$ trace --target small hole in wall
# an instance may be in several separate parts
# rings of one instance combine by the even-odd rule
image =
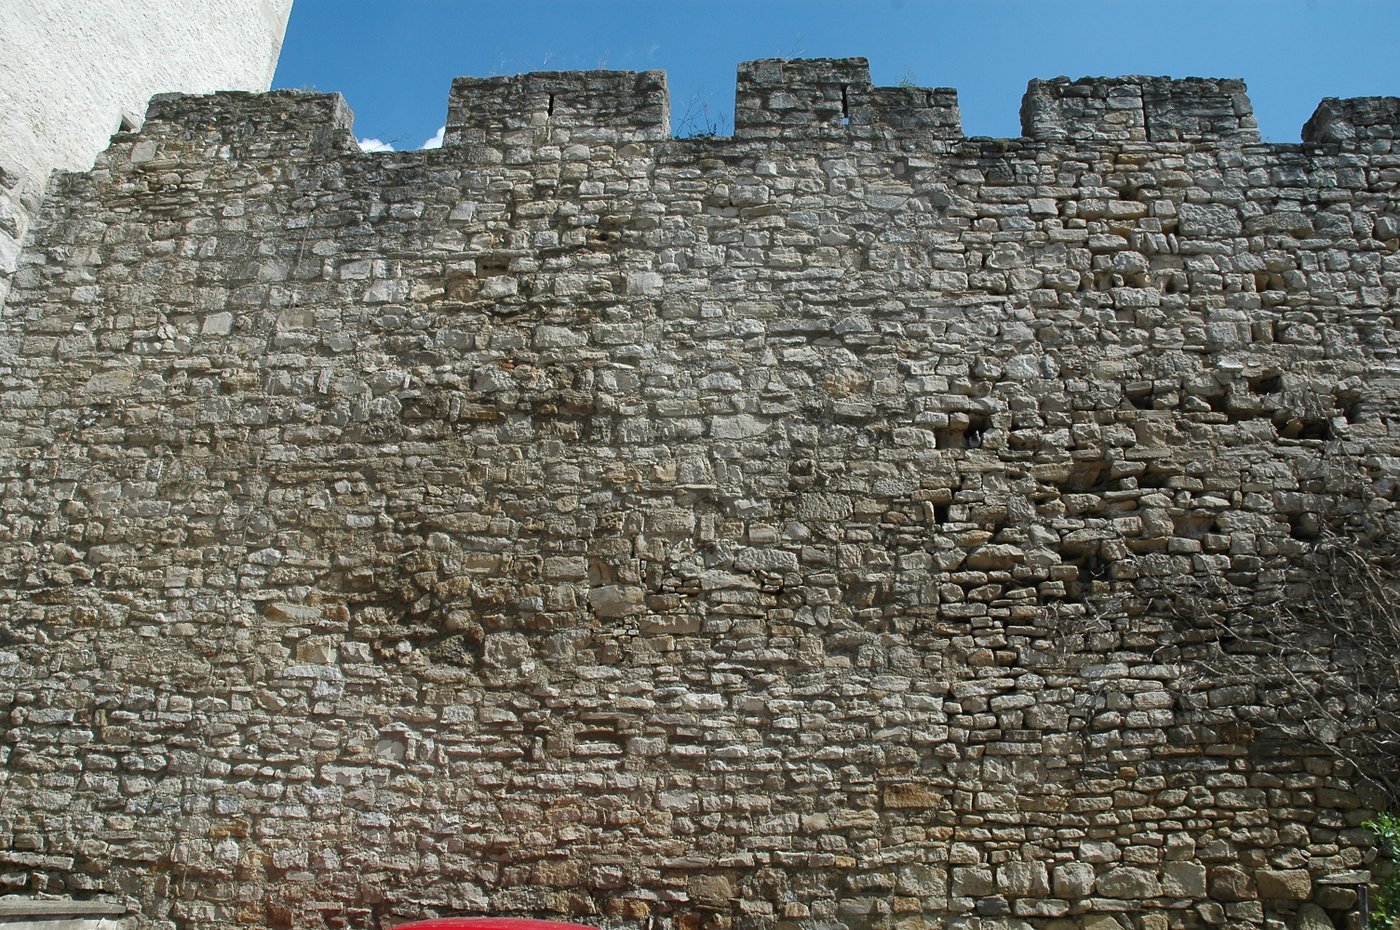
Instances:
[[[1126,394],[1128,400],[1134,408],[1144,410],[1152,410],[1154,397],[1151,386],[1127,391]]]
[[[975,449],[981,447],[986,432],[989,427],[988,419],[984,415],[969,414],[967,426],[954,422],[948,428],[935,431],[936,447],[942,449]]]
[[[1316,515],[1311,513],[1302,513],[1289,515],[1289,535],[1294,539],[1302,541],[1312,541],[1318,539],[1321,534],[1321,525]]]
[[[1362,416],[1362,401],[1359,394],[1352,392],[1344,392],[1336,398],[1336,403],[1346,423],[1350,424],[1358,422]]]
[[[1286,414],[1275,414],[1273,419],[1280,436],[1286,439],[1323,440],[1331,439],[1331,425],[1329,419],[1318,417],[1290,417]]]
[[[1101,491],[1106,489],[1106,478],[1108,471],[1108,463],[1104,461],[1081,461],[1074,464],[1071,468],[1068,477],[1063,486],[1067,490],[1074,493],[1083,493],[1097,490]]]
[[[841,101],[842,125],[849,125],[849,120],[848,85],[842,85],[841,94]]]
[[[1304,418],[1298,437],[1304,439],[1327,440],[1332,439],[1331,430],[1331,424],[1328,419],[1317,417]]]
[[[1149,466],[1138,478],[1138,487],[1143,490],[1156,489],[1165,489],[1169,487],[1168,482],[1175,474],[1169,471]]]
[[[1208,534],[1219,532],[1219,525],[1212,516],[1199,514],[1182,514],[1173,517],[1173,536],[1199,540]]]
[[[1248,390],[1252,393],[1258,395],[1276,394],[1282,392],[1282,379],[1279,373],[1271,373],[1248,379]]]
[[[971,417],[966,434],[966,448],[975,449],[982,445],[984,435],[988,427],[988,422],[985,417]]]
[[[1106,580],[1109,573],[1109,565],[1097,549],[1072,553],[1064,553],[1062,557],[1064,564],[1071,565],[1077,569],[1076,578],[1066,581],[1066,598],[1071,599],[1081,599],[1093,592],[1095,583]]]
[[[552,117],[555,111],[555,94],[550,94],[548,99],[547,110],[547,116]]]

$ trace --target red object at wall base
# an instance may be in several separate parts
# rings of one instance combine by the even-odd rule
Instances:
[[[573,923],[520,918],[438,918],[397,925],[393,930],[595,930],[595,928]]]

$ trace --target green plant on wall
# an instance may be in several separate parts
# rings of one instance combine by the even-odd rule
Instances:
[[[1391,928],[1399,925],[1400,917],[1400,816],[1388,813],[1380,813],[1374,819],[1366,821],[1362,825],[1375,833],[1382,862],[1378,867],[1379,875],[1371,908],[1372,926],[1379,928]]]

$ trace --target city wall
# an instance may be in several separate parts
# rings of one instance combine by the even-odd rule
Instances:
[[[1400,100],[1325,100],[1295,146],[1260,143],[1242,82],[1145,78],[1032,81],[1019,139],[963,138],[953,90],[871,87],[863,60],[742,64],[733,138],[672,139],[660,72],[548,74],[454,82],[442,150],[363,155],[340,97],[297,93],[156,98],[141,131],[119,135],[94,169],[50,186],[0,320],[0,892],[124,903],[130,927],[385,927],[414,916],[485,913],[564,917],[612,927],[1035,930],[1351,927],[1375,852],[1363,820],[1392,801],[1397,650],[1391,598],[1400,435]]]

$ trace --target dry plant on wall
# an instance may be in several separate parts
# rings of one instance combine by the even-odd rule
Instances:
[[[1303,550],[1291,560],[1297,568],[1275,588],[1270,602],[1220,576],[1161,580],[1152,600],[1176,618],[1185,641],[1193,644],[1188,661],[1196,690],[1240,684],[1257,689],[1257,718],[1249,721],[1259,736],[1291,743],[1305,752],[1330,755],[1356,776],[1367,803],[1376,809],[1400,807],[1400,515],[1384,492],[1354,467],[1327,464],[1313,480],[1318,510],[1294,521],[1295,533],[1288,543]],[[1202,701],[1196,709],[1206,723],[1215,721]]]

